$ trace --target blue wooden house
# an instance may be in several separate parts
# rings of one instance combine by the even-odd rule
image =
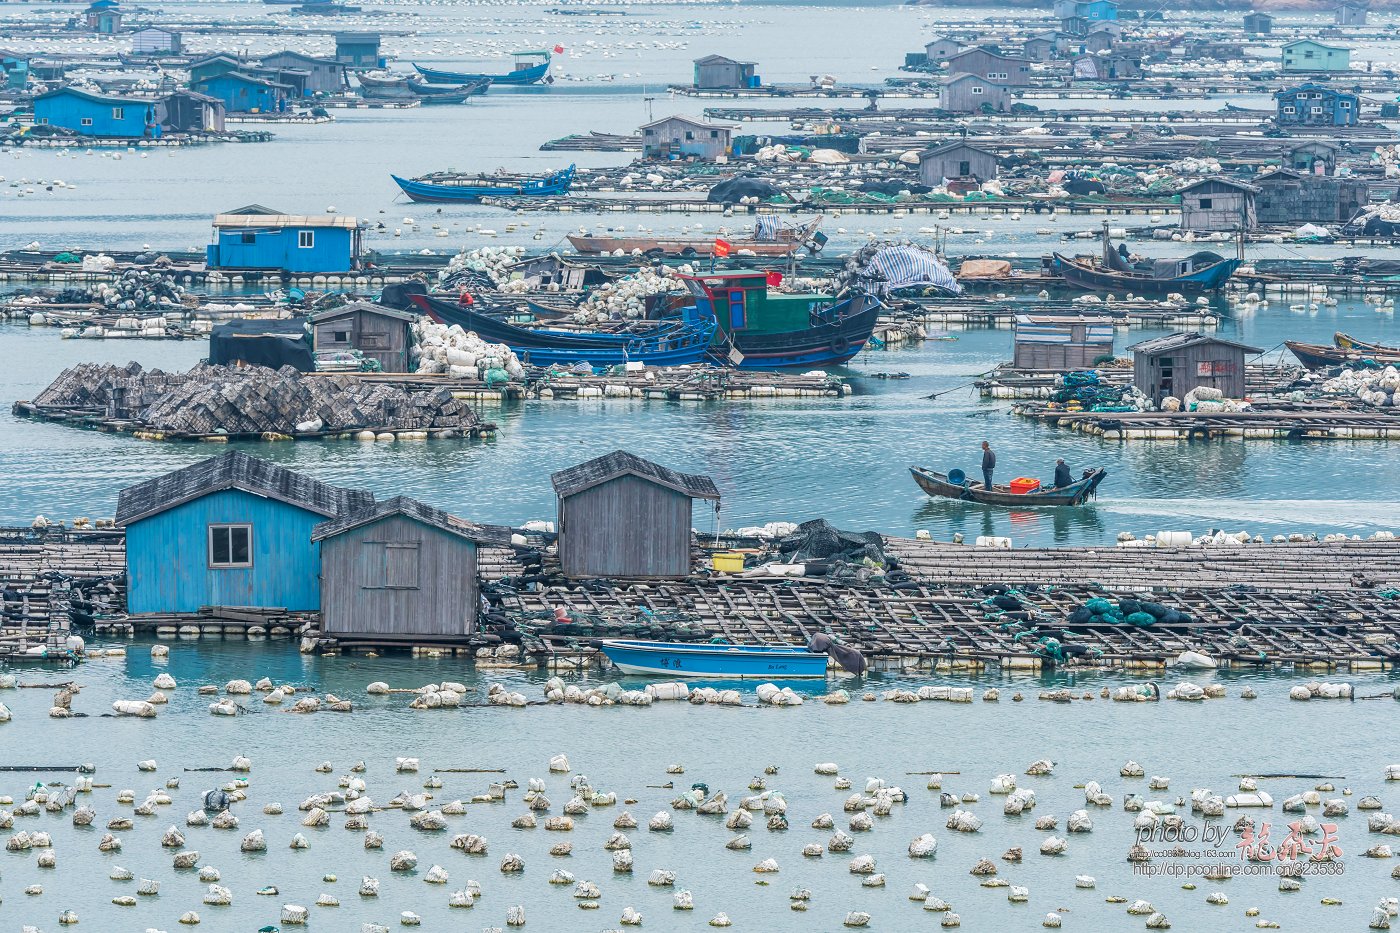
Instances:
[[[1281,52],[1281,64],[1284,71],[1320,72],[1325,71],[1346,71],[1350,69],[1350,50],[1344,47],[1332,46],[1310,39],[1300,39],[1283,45]]]
[[[287,101],[297,95],[291,86],[241,71],[230,71],[201,80],[192,89],[223,101],[227,113],[259,112],[264,113],[280,112],[286,109]]]
[[[84,13],[84,20],[89,30],[101,34],[114,34],[120,31],[122,16],[117,0],[95,0]]]
[[[95,93],[71,87],[62,87],[37,96],[33,103],[35,124],[66,128],[85,136],[139,139],[160,137],[161,128],[156,117],[155,100]]]
[[[214,241],[206,249],[206,265],[208,269],[264,270],[297,273],[343,273],[358,268],[361,251],[361,234],[355,218],[335,215],[288,215],[255,205],[215,217],[213,227]]]
[[[1313,83],[1306,83],[1296,87],[1283,89],[1275,93],[1277,104],[1276,122],[1280,125],[1329,126],[1349,126],[1358,124],[1360,106],[1359,95]]]
[[[312,539],[313,528],[329,519],[373,508],[373,494],[329,485],[240,452],[232,452],[123,489],[119,495],[115,521],[125,531],[129,613],[194,613],[204,606],[237,606],[312,611],[320,608],[320,544]]]

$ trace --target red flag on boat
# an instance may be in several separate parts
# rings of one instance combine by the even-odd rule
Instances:
[[[720,238],[716,238],[713,245],[713,254],[717,257],[728,257],[732,250],[731,244],[727,241]]]
[[[766,282],[767,286],[775,288],[781,286],[783,279],[783,272],[775,270],[769,270],[766,274]]]
[[[556,54],[563,54],[565,50],[562,45],[556,44],[553,48],[553,52]]]

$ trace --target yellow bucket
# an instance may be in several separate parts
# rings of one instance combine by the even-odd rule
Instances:
[[[736,552],[717,552],[712,555],[712,566],[715,571],[726,573],[735,573],[742,572],[744,568],[744,555]]]

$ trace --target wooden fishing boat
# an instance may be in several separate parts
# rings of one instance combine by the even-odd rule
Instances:
[[[717,240],[722,239],[726,242],[730,253],[749,252],[757,256],[785,257],[804,247],[815,253],[821,245],[816,234],[823,218],[819,218],[799,228],[780,229],[773,240],[762,240],[749,236],[740,238],[694,237],[621,237],[586,234],[571,234],[566,237],[578,253],[593,255],[622,251],[629,254],[638,251],[642,253],[704,258],[714,255]]]
[[[407,93],[411,85],[422,79],[415,75],[382,71],[362,71],[355,74],[356,79],[363,89],[385,91],[400,90]]]
[[[496,85],[521,86],[539,83],[547,78],[552,54],[545,49],[512,53],[515,59],[514,67],[509,73],[501,74],[465,73],[426,68],[415,63],[414,67],[429,84],[465,84],[487,77]]]
[[[1372,342],[1364,341],[1341,332],[1335,332],[1334,337],[1334,343],[1337,348],[1348,350],[1355,350],[1368,353],[1400,358],[1400,347],[1391,346]]]
[[[847,362],[863,348],[871,336],[883,305],[876,297],[859,292],[840,297],[818,294],[786,294],[769,291],[768,273],[753,271],[679,277],[687,284],[699,315],[713,318],[719,325],[711,358],[715,362],[741,369],[764,369],[836,366]]]
[[[1137,295],[1196,294],[1221,289],[1242,263],[1242,258],[1227,259],[1211,251],[1201,251],[1181,259],[1162,259],[1131,263],[1114,248],[1105,222],[1102,237],[1102,256],[1096,260],[1092,257],[1070,257],[1057,252],[1053,254],[1055,271],[1069,286],[1091,291],[1130,292]]]
[[[597,367],[636,362],[658,366],[675,366],[697,363],[703,360],[714,336],[715,326],[712,320],[692,317],[660,322],[641,332],[591,332],[523,327],[493,318],[469,308],[421,294],[410,294],[409,298],[420,310],[446,326],[456,324],[490,342],[504,343],[527,362],[538,365],[571,364],[585,361]]]
[[[539,197],[566,194],[571,187],[576,167],[572,164],[565,169],[543,176],[529,176],[506,173],[481,174],[435,173],[411,179],[390,175],[405,194],[415,202],[438,203],[467,203],[476,202],[487,196],[512,197]]]
[[[492,83],[487,77],[477,81],[454,87],[443,87],[431,86],[421,83],[414,83],[409,86],[409,92],[423,104],[463,103],[470,98],[484,94]]]
[[[1099,469],[1090,470],[1079,480],[1067,486],[1022,493],[1013,492],[1009,486],[994,484],[989,492],[983,483],[960,477],[957,470],[950,475],[919,467],[909,467],[915,482],[930,496],[994,505],[1018,507],[1041,506],[1065,506],[1080,505],[1093,496],[1098,486],[1106,476],[1106,471]]]
[[[739,645],[604,639],[599,646],[612,663],[628,674],[661,675],[672,677],[704,677],[720,679],[807,679],[824,678],[827,673],[828,655],[810,652],[805,647],[785,645]]]
[[[1369,362],[1383,365],[1400,364],[1400,348],[1388,348],[1377,345],[1363,345],[1352,340],[1347,347],[1322,345],[1287,340],[1283,343],[1305,367],[1316,369],[1363,364]]]

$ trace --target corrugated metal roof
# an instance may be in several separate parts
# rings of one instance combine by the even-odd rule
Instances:
[[[567,497],[624,475],[634,475],[696,498],[718,500],[721,494],[708,476],[681,473],[622,450],[618,450],[551,475],[551,481],[557,494]]]
[[[319,524],[313,529],[312,541],[320,541],[390,516],[400,515],[474,543],[492,546],[509,546],[512,532],[509,527],[472,523],[406,496],[398,496],[368,508],[346,513],[335,519]]]
[[[213,224],[215,228],[243,229],[248,228],[317,227],[327,228],[355,228],[359,224],[354,217],[335,215],[238,214],[220,214],[215,217]]]
[[[1236,347],[1253,354],[1263,353],[1261,349],[1221,337],[1195,332],[1180,332],[1147,340],[1129,347],[1129,351],[1153,354],[1175,350],[1202,343],[1216,343]]]
[[[347,489],[323,483],[265,460],[234,451],[123,489],[119,495],[116,514],[117,525],[124,526],[217,491],[236,489],[252,494],[285,502],[328,517],[336,517],[348,511],[370,509],[374,504],[373,494],[364,490]]]

